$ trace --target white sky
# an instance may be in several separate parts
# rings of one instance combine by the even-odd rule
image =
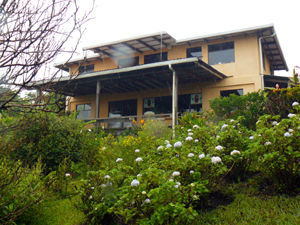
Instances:
[[[292,75],[292,71],[295,65],[300,66],[300,22],[300,0],[287,0],[283,1],[275,0],[254,0],[250,1],[234,0],[174,0],[152,0],[148,1],[138,0],[96,0],[97,7],[92,14],[93,20],[88,22],[85,26],[86,30],[78,51],[80,54],[75,57],[83,56],[82,47],[109,42],[141,35],[162,31],[166,31],[177,40],[192,37],[257,26],[269,24],[273,23],[284,55],[290,72],[280,71],[275,71],[275,75]],[[83,8],[87,6],[90,0],[79,0],[80,4]],[[64,61],[66,57],[59,57],[56,62]]]

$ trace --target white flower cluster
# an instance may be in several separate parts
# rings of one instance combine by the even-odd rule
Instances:
[[[131,186],[136,187],[141,183],[137,180],[133,180],[131,183]]]
[[[144,200],[144,203],[151,203],[151,200],[148,198]]]
[[[141,151],[138,149],[135,150],[136,154],[137,153]]]
[[[156,114],[152,111],[148,111],[144,113],[144,116],[154,116]]]
[[[193,138],[189,136],[188,138],[187,136],[185,140],[188,141],[192,141],[193,139]]]
[[[234,122],[236,120],[232,119],[231,118],[230,122]]]
[[[189,158],[194,157],[194,154],[193,153],[189,153],[188,156]]]
[[[103,178],[108,179],[111,177],[108,175],[107,175]]]
[[[136,157],[136,162],[140,162],[144,160],[140,157],[138,157],[137,159]]]
[[[121,158],[117,158],[116,162],[119,162],[124,160]]]
[[[171,143],[167,140],[165,140],[164,144],[166,144],[166,145]]]
[[[193,129],[188,129],[188,132],[191,132],[192,130]]]
[[[167,148],[171,148],[173,146],[171,144],[167,144],[166,147]]]
[[[296,117],[296,114],[290,113],[289,112],[288,117],[291,118]]]
[[[68,177],[70,176],[70,173],[66,173],[65,176]]]
[[[296,106],[300,104],[297,102],[293,102],[292,106],[294,106],[292,107]]]
[[[178,171],[174,171],[172,175],[173,177],[181,175],[180,174],[180,172]]]
[[[193,136],[193,134],[194,133],[190,132],[189,131],[188,136]]]
[[[222,124],[221,131],[227,127],[229,125],[225,124],[223,126]]]
[[[176,182],[176,185],[173,187],[178,188],[182,185],[181,184],[180,182]]]
[[[211,159],[211,162],[215,164],[216,163],[222,162],[221,158],[217,156],[213,156]]]
[[[236,154],[241,154],[240,151],[236,150],[234,150],[229,154],[232,156]]]
[[[193,129],[198,129],[201,128],[197,125],[193,125]]]
[[[141,177],[142,175],[141,174],[137,174],[137,177]]]
[[[201,159],[205,157],[205,154],[203,153],[198,156],[200,160]]]
[[[272,142],[268,141],[264,143],[264,147],[265,146],[271,145],[271,143]]]
[[[250,136],[249,139],[252,140],[255,138],[252,136]]]
[[[285,134],[284,132],[284,137],[290,137],[292,135],[288,132],[286,132]]]
[[[158,150],[162,150],[163,148],[163,146],[160,146],[156,149]]]
[[[179,140],[178,142],[174,143],[174,148],[178,148],[182,146],[182,144]]]
[[[276,122],[278,121],[273,121],[272,124],[274,126],[278,125],[279,123]]]
[[[195,139],[195,143],[199,142],[199,140],[197,139]]]
[[[216,146],[215,149],[219,151],[223,150],[223,147],[220,145]]]
[[[291,133],[293,132],[293,129],[288,129],[288,132]]]
[[[190,174],[193,174],[195,172],[192,170],[191,169]]]

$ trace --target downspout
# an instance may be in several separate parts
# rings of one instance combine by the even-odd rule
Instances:
[[[173,76],[172,93],[172,124],[173,134],[173,138],[175,135],[175,127],[177,119],[177,82],[176,71],[173,69],[171,64],[169,64],[169,69],[173,72]]]
[[[261,40],[264,38],[268,38],[273,37],[276,35],[275,31],[272,35],[268,36],[263,36],[259,38],[259,46],[260,62],[260,71],[262,86],[261,90],[264,90],[264,81],[263,66],[263,61],[262,46]]]

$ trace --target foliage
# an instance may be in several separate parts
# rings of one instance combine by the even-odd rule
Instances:
[[[149,137],[152,139],[167,138],[170,134],[170,130],[167,125],[167,124],[159,120],[157,120],[147,119],[143,124],[140,131],[138,131],[138,136],[145,139],[145,138]]]
[[[282,119],[279,123],[279,116],[271,117],[273,116],[267,115],[260,118],[257,125],[257,134],[255,137],[256,140],[251,147],[252,151],[259,157],[260,169],[269,179],[273,181],[276,186],[276,189],[280,192],[291,193],[299,190],[300,186],[300,167],[299,163],[300,159],[300,134],[299,129],[300,125],[299,118],[299,114],[291,114],[290,118],[286,119]],[[298,105],[294,108],[300,109]]]
[[[188,113],[184,113],[183,116],[179,118],[180,123],[186,127],[188,128],[192,128],[193,125],[197,125],[201,127],[204,125],[208,116],[205,115],[205,111],[200,113],[199,113],[195,111],[194,112]]]
[[[254,130],[256,121],[258,120],[259,116],[266,114],[265,107],[265,102],[266,100],[263,92],[259,91],[260,92],[254,92],[241,96],[239,96],[232,94],[228,97],[218,97],[213,99],[209,101],[210,103],[210,107],[213,111],[213,114],[216,121],[220,121],[223,120],[232,119],[236,120],[239,117],[243,115],[244,119],[240,121],[241,124],[249,129]]]
[[[299,75],[296,71],[296,69],[300,69],[300,68],[299,66],[295,66],[293,70],[293,76],[294,77],[290,78],[290,86],[299,86],[300,84]]]

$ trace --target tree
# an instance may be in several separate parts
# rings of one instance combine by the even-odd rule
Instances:
[[[76,0],[0,0],[0,113],[0,157],[0,224],[10,224],[22,213],[45,198],[47,189],[53,180],[42,180],[41,163],[32,164],[34,157],[19,161],[17,157],[13,156],[17,154],[16,149],[23,145],[22,137],[16,136],[14,129],[27,128],[35,123],[45,124],[36,112],[40,110],[59,112],[65,104],[60,102],[61,97],[53,94],[48,94],[38,99],[33,94],[27,98],[20,98],[20,91],[33,87],[36,80],[43,79],[48,72],[49,64],[61,53],[67,52],[72,57],[83,33],[81,29],[82,25],[89,20],[89,16],[92,10],[82,13]],[[59,78],[59,71],[52,71],[48,77],[48,81]],[[14,118],[7,116],[9,111],[20,111],[20,117]],[[72,49],[66,49],[65,44],[76,36]],[[31,119],[34,112],[37,119]]]
[[[38,109],[47,111],[47,107],[51,104],[57,105],[56,111],[62,110],[63,104],[58,105],[61,96],[56,96],[55,101],[44,101],[36,100],[20,101],[16,98],[22,90],[30,88],[35,81],[45,77],[46,72],[48,73],[50,63],[52,63],[56,56],[63,52],[71,53],[69,59],[71,58],[77,46],[82,35],[81,28],[83,24],[89,20],[90,11],[81,13],[77,0],[45,0],[41,1],[35,0],[2,0],[0,8],[0,86],[10,87],[15,92],[8,94],[5,92],[0,92],[0,110],[12,110],[17,107],[33,109]],[[67,49],[64,47],[68,40],[77,35],[78,38],[73,45],[73,49]],[[59,78],[59,71],[57,70],[47,75],[49,80],[55,79]]]

